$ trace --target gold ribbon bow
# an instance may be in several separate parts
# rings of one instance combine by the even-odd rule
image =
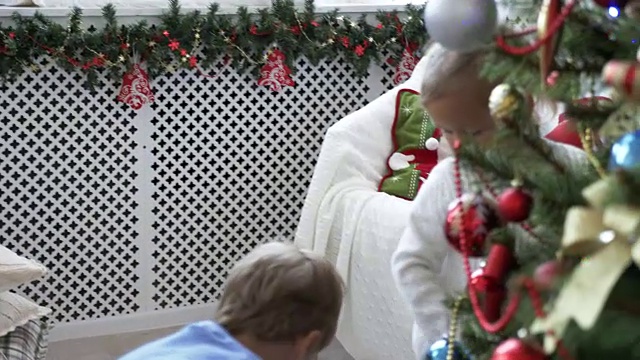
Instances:
[[[575,269],[561,290],[550,313],[543,319],[538,319],[532,324],[531,331],[535,333],[548,333],[551,329],[555,336],[546,336],[544,346],[547,353],[555,351],[556,339],[561,336],[572,318],[581,329],[589,329],[594,326],[615,284],[632,261],[640,266],[640,241],[638,241],[636,232],[640,223],[640,209],[624,205],[604,205],[612,186],[616,186],[612,178],[605,178],[584,189],[582,194],[592,207],[577,206],[570,209],[566,215],[561,253],[565,255],[583,257],[582,261]]]

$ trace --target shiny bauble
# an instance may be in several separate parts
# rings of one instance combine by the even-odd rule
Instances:
[[[430,38],[449,50],[461,52],[471,52],[492,42],[497,29],[497,8],[495,0],[472,0],[456,1],[454,5],[451,0],[429,0],[424,11],[424,22]]]
[[[565,273],[566,269],[562,262],[556,260],[552,260],[539,265],[535,270],[533,276],[533,280],[536,287],[542,290],[548,290],[552,289],[560,277]]]
[[[506,125],[513,124],[518,118],[518,117],[523,115],[528,105],[525,96],[518,90],[510,84],[500,84],[493,89],[490,95],[489,102],[489,108],[491,116],[499,127]]]
[[[494,351],[490,360],[546,360],[548,359],[541,348],[529,344],[519,339],[512,338],[501,343]]]
[[[488,233],[498,225],[498,218],[494,210],[490,206],[485,197],[480,194],[469,193],[464,195],[460,198],[453,201],[449,206],[445,224],[445,234],[450,245],[461,253],[465,253],[469,256],[478,257],[483,255],[485,243]],[[465,245],[464,252],[462,241],[464,237]]]
[[[528,218],[533,204],[533,200],[532,196],[520,187],[511,187],[503,191],[497,198],[498,205],[497,205],[499,214],[502,219],[508,222],[522,222]]]
[[[623,136],[614,143],[611,149],[611,153],[609,163],[609,170],[626,169],[634,168],[640,165],[640,130],[636,130]]]
[[[428,350],[425,356],[425,360],[447,360],[447,358],[449,343],[448,339],[446,337],[435,342]],[[468,351],[458,342],[454,340],[453,344],[453,360],[471,360],[472,358]]]
[[[493,288],[498,285],[493,278],[486,276],[483,268],[479,268],[472,273],[469,283],[469,286],[473,288],[476,292],[481,293],[486,293],[489,289]]]

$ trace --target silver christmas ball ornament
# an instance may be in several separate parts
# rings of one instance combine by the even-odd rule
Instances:
[[[494,0],[428,0],[424,13],[424,20],[426,28],[431,38],[449,50],[461,52],[471,52],[491,42],[497,30],[497,6]]]

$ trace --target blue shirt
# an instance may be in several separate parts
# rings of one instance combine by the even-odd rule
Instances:
[[[178,332],[166,337],[143,346],[119,359],[121,360],[259,360],[261,359],[243,346],[224,329],[213,321],[204,321],[189,325]]]

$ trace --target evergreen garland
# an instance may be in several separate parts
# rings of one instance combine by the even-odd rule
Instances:
[[[244,7],[240,7],[236,16],[218,14],[219,5],[213,2],[206,13],[197,12],[182,13],[178,0],[170,0],[168,11],[162,15],[160,25],[149,25],[145,20],[132,25],[118,25],[115,6],[107,5],[101,10],[107,24],[101,29],[82,27],[82,9],[73,8],[67,27],[56,23],[40,13],[28,18],[15,13],[12,17],[15,26],[0,26],[0,76],[3,81],[14,81],[17,76],[27,71],[39,71],[40,57],[47,56],[68,72],[79,71],[86,74],[88,84],[92,87],[99,84],[98,76],[104,69],[114,81],[121,81],[124,74],[138,61],[143,61],[150,76],[155,77],[182,67],[205,74],[222,58],[235,69],[257,73],[266,61],[268,52],[276,47],[286,55],[286,64],[295,72],[295,59],[305,56],[314,65],[324,59],[342,57],[351,65],[356,77],[365,76],[371,62],[381,63],[388,60],[385,55],[397,60],[407,48],[414,52],[422,48],[427,39],[422,17],[424,7],[406,6],[406,20],[401,20],[397,11],[377,13],[377,24],[368,24],[364,15],[357,19],[346,18],[339,15],[337,10],[321,15],[315,14],[314,0],[306,0],[303,9],[297,8],[292,0],[274,0],[271,7],[252,14]]]

